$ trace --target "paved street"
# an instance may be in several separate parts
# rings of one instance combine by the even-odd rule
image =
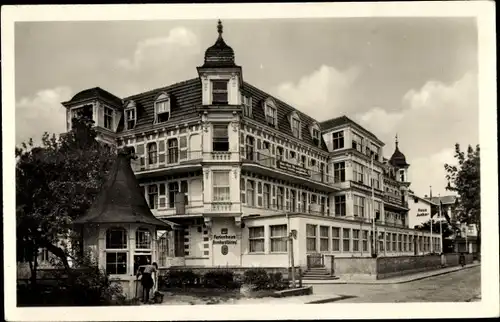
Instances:
[[[336,301],[334,303],[389,302],[452,302],[477,301],[480,294],[480,266],[471,268],[462,270],[438,276],[401,284],[369,285],[344,284],[316,285],[313,286],[314,294],[322,295],[327,294],[347,296],[356,296]]]

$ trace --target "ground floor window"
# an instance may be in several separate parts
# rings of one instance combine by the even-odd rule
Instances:
[[[411,235],[409,235],[408,245],[409,247],[409,251],[413,251],[413,236]]]
[[[386,233],[386,251],[391,251],[391,233]]]
[[[317,235],[316,234],[317,225],[306,224],[306,248],[308,252],[314,252],[317,250],[316,245],[316,239]]]
[[[397,234],[393,233],[392,236],[392,251],[395,251],[393,252],[397,251]]]
[[[381,252],[384,252],[385,250],[384,244],[385,246],[384,232],[381,232],[379,236],[379,246],[380,244],[379,249],[380,247],[379,251]]]
[[[260,252],[264,252],[264,228],[265,227],[262,226],[258,227],[250,227],[249,230],[249,252],[252,253]]]
[[[350,229],[348,228],[343,228],[343,252],[350,252]]]
[[[332,251],[340,251],[340,228],[336,227],[332,227]]]
[[[407,235],[403,235],[403,251],[405,251],[406,253],[407,249],[407,240],[408,236]]]
[[[363,237],[362,246],[363,248],[361,249],[365,252],[369,251],[368,250],[368,232],[367,230],[363,230],[363,234],[362,239]]]
[[[403,250],[402,245],[402,234],[398,234],[398,251],[401,252]]]
[[[356,229],[353,229],[353,251],[357,252],[358,250],[359,252],[359,233],[360,231]]]
[[[270,236],[271,252],[287,252],[287,225],[277,225],[273,226],[270,226]]]
[[[320,226],[320,251],[324,252],[329,250],[329,227],[324,226]]]
[[[106,252],[106,273],[109,274],[126,274],[127,272],[127,253],[125,252]]]

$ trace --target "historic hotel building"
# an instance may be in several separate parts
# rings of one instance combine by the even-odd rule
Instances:
[[[78,109],[87,108],[92,115],[101,140],[120,148],[126,146],[134,147],[137,158],[131,165],[144,190],[144,196],[156,217],[177,224],[176,229],[163,235],[159,251],[160,265],[205,266],[252,266],[285,267],[289,264],[288,242],[285,237],[295,230],[297,235],[293,242],[295,265],[305,265],[310,254],[320,254],[344,257],[370,256],[374,253],[383,256],[421,254],[430,252],[430,236],[415,231],[408,226],[408,165],[398,146],[389,161],[383,157],[383,143],[371,132],[344,116],[323,122],[318,122],[282,101],[243,81],[243,68],[235,64],[234,52],[222,39],[222,26],[219,21],[217,41],[205,51],[204,64],[197,68],[199,77],[122,99],[100,88],[84,90],[62,104],[67,108],[68,130],[71,126],[71,118]],[[376,217],[376,244],[372,245],[372,216]],[[439,239],[431,241],[439,245]]]

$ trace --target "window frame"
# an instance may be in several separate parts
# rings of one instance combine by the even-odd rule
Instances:
[[[284,253],[288,252],[288,241],[287,237],[288,233],[288,229],[287,224],[282,224],[278,225],[270,225],[269,228],[270,251],[270,253]],[[278,235],[280,236],[273,235],[273,228],[284,228],[284,235]],[[284,250],[274,250],[275,244],[272,242],[278,242],[282,243],[281,245],[285,244],[284,245]]]
[[[331,230],[332,236],[332,251],[335,252],[340,252],[341,250],[341,228],[339,227],[332,227],[332,232]],[[336,243],[334,242],[337,242],[337,247],[335,247]],[[334,232],[335,230],[337,233],[336,235]],[[336,248],[338,249],[335,249]]]
[[[224,79],[214,79],[210,81],[211,87],[211,101],[212,105],[227,105],[229,102],[229,81]],[[225,95],[225,100],[216,100],[216,95]],[[225,90],[221,87],[222,88],[216,88],[215,84],[225,84]]]
[[[151,251],[152,249],[152,235],[149,229],[144,227],[140,227],[136,229],[135,236],[135,248],[142,251]],[[139,240],[143,239],[140,235],[141,233],[145,233],[146,237],[146,242],[139,242]],[[148,247],[144,247],[145,244]]]
[[[308,253],[312,253],[317,252],[317,237],[318,239],[317,229],[318,225],[312,224],[306,224],[306,252]],[[313,239],[315,243],[310,243]],[[314,245],[313,249],[312,247],[311,249],[310,245]],[[314,231],[314,235],[310,233]]]
[[[320,247],[319,250],[321,252],[328,252],[330,248],[329,246],[330,234],[330,227],[328,226],[324,226],[320,225],[319,228]],[[326,242],[326,248],[324,247],[325,245],[325,240]],[[324,234],[326,231],[326,237]]]
[[[342,149],[345,147],[345,141],[344,130],[340,130],[332,133],[332,146],[333,150],[337,150]]]
[[[213,196],[213,201],[216,202],[230,202],[230,185],[231,187],[230,180],[230,171],[221,170],[217,170],[212,172],[212,182],[213,190],[212,188]],[[219,174],[223,174],[227,176],[227,185],[217,185],[217,180],[215,180],[216,175],[221,175]],[[224,191],[227,190],[227,194],[226,192],[222,194],[217,198],[215,197],[218,195],[216,192]]]
[[[248,247],[248,252],[252,254],[266,253],[265,252],[265,227],[263,226],[250,226],[252,227],[248,227],[248,242],[249,240]],[[259,244],[262,243],[262,250],[254,250],[253,251],[252,246],[254,242],[259,242]],[[262,229],[262,235],[257,236],[252,236],[251,232],[256,230],[257,229]]]

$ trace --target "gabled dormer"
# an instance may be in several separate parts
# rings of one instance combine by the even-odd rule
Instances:
[[[294,111],[290,113],[289,117],[289,121],[291,126],[291,130],[294,137],[300,139],[302,138],[302,132],[301,134],[302,124],[301,119],[296,111]]]
[[[265,115],[266,122],[267,124],[276,128],[278,127],[278,119],[277,106],[275,101],[272,97],[268,97],[263,103],[263,107]]]
[[[313,142],[316,146],[320,146],[321,144],[321,135],[320,128],[318,123],[314,122],[310,127],[310,131]]]
[[[124,109],[124,124],[125,130],[129,130],[134,129],[137,121],[137,109],[135,101],[131,100],[132,101],[127,102]]]
[[[171,98],[169,94],[165,92],[161,92],[157,97],[154,103],[154,124],[157,124],[166,122],[170,119],[171,113]]]

